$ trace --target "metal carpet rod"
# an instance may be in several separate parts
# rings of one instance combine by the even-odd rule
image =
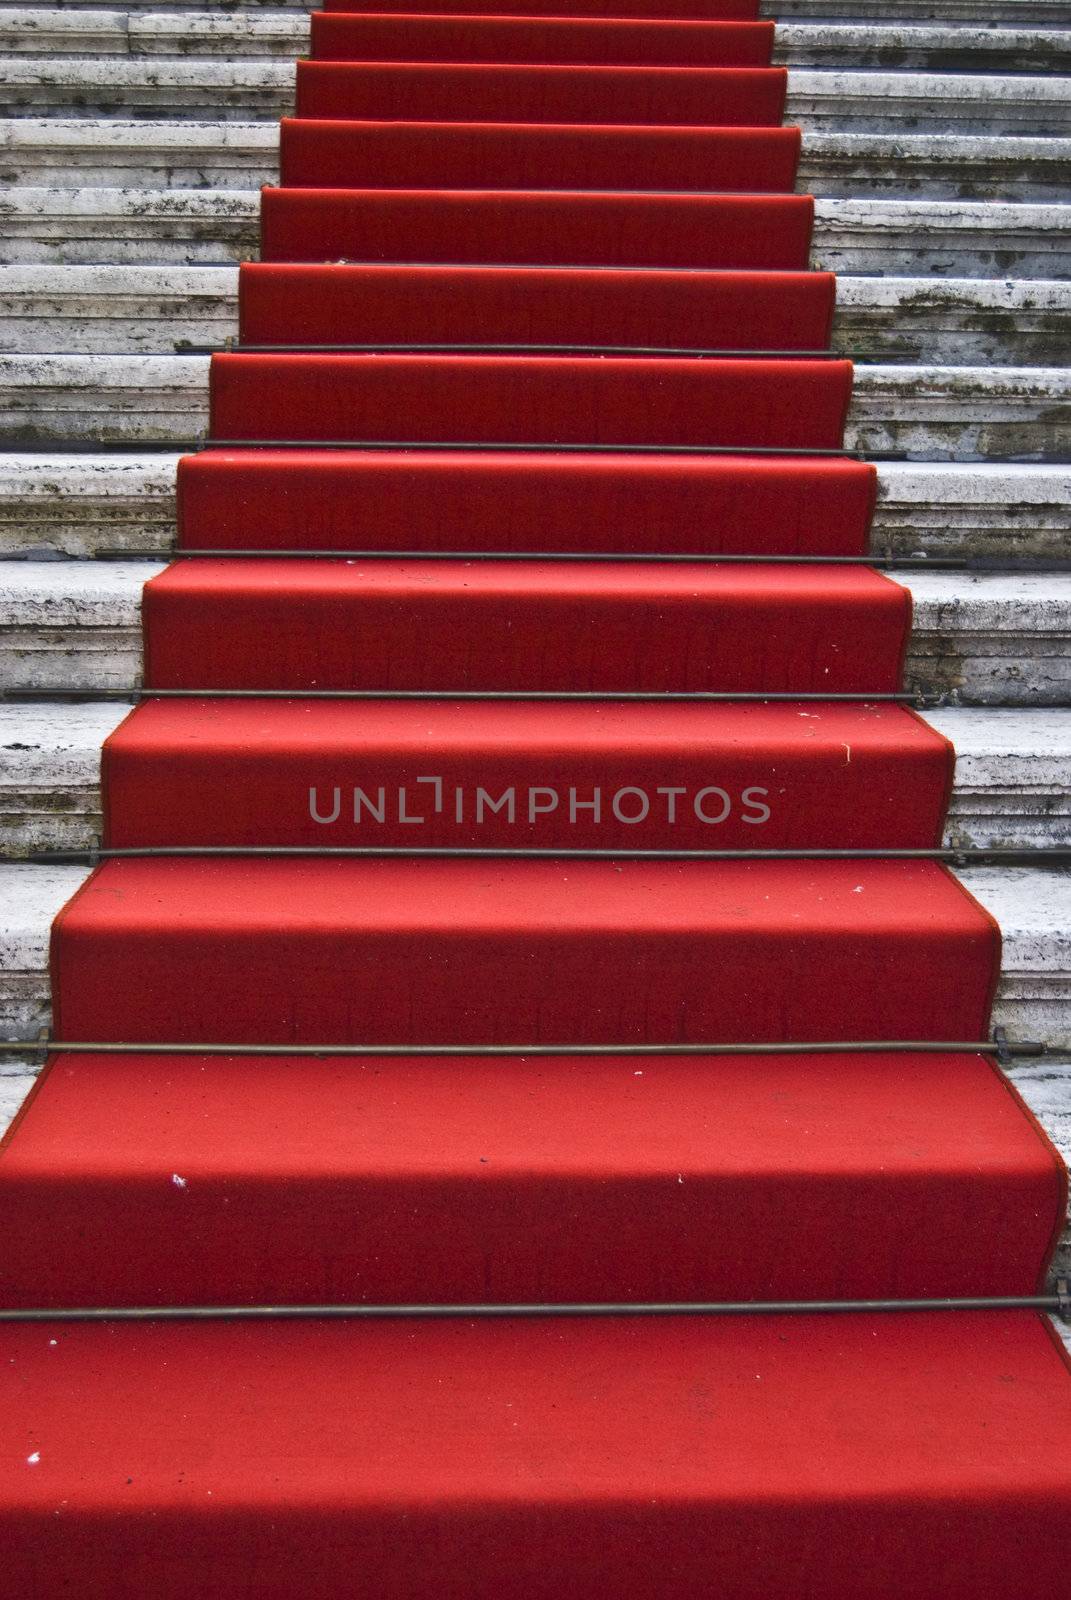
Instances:
[[[922,708],[949,705],[948,696],[927,697],[905,692],[866,693],[723,691],[595,691],[331,689],[288,689],[51,687],[21,687],[0,689],[0,703],[111,700],[127,702],[160,699],[260,699],[368,701],[390,700],[411,701],[472,701],[675,703],[852,703],[867,704],[902,703]]]
[[[627,345],[524,343],[400,343],[326,343],[324,344],[282,343],[276,344],[226,343],[215,345],[182,344],[181,353],[196,355],[232,354],[342,354],[351,353],[374,354],[523,354],[557,356],[602,356],[645,359],[668,358],[753,360],[843,360],[852,358],[827,348],[816,350],[799,349],[785,350],[729,349]]]
[[[170,548],[154,551],[106,548],[90,553],[88,560],[161,561],[209,558],[275,560],[279,559],[462,562],[552,562],[585,564],[722,565],[856,567],[914,571],[935,570],[992,573],[1047,573],[1071,571],[1071,559],[1036,560],[995,557],[944,557],[877,555],[738,554],[657,552],[502,551],[354,549],[302,549]],[[0,554],[0,562],[32,558],[16,553]]]
[[[117,859],[188,858],[277,858],[350,859],[379,858],[491,860],[506,859],[571,861],[575,860],[680,861],[868,861],[872,860],[961,862],[1040,865],[1071,864],[1071,846],[888,848],[742,848],[702,849],[464,846],[302,845],[157,845],[149,846],[41,850],[28,853],[0,850],[0,861],[37,865],[74,864],[94,865],[99,861]]]
[[[726,1317],[768,1315],[808,1315],[1033,1310],[1067,1316],[1071,1303],[1065,1289],[1054,1294],[1031,1296],[988,1296],[842,1301],[663,1302],[657,1303],[628,1302],[484,1304],[333,1304],[82,1307],[46,1308],[0,1308],[0,1323],[70,1322],[229,1321],[321,1319],[344,1320],[380,1320],[513,1319],[611,1317]]]
[[[719,1043],[552,1044],[535,1042],[512,1044],[397,1044],[194,1042],[66,1041],[51,1038],[0,1040],[0,1054],[45,1054],[50,1053],[241,1056],[288,1057],[554,1057],[574,1055],[596,1057],[687,1057],[747,1055],[777,1057],[816,1054],[990,1054],[1001,1060],[1019,1058],[1037,1059],[1062,1053],[1059,1047],[1041,1041],[1011,1040],[998,1028],[991,1039],[970,1041],[897,1040]]]
[[[863,459],[859,452],[836,448],[706,444],[700,445],[633,443],[579,443],[512,441],[462,441],[243,439],[235,440],[206,438],[198,446],[199,451],[281,449],[302,450],[438,451],[513,453],[625,454],[698,456],[717,455],[855,459]]]

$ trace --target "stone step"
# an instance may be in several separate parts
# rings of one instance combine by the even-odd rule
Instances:
[[[1044,1128],[1066,1167],[1071,1165],[1071,1059],[1066,1057],[1040,1060],[1022,1060],[1012,1063],[1007,1070],[1007,1075],[1024,1101]],[[1069,1205],[1069,1222],[1057,1244],[1050,1270],[1050,1282],[1054,1284],[1071,1273],[1071,1205]],[[1052,1324],[1071,1353],[1071,1324],[1057,1319]]]
[[[1064,466],[1000,464],[910,463],[888,461],[878,465],[878,498],[872,536],[874,553],[894,556],[997,557],[1042,560],[1066,556],[1067,507],[1071,500],[1071,468]],[[135,556],[168,550],[174,538],[175,453],[160,451],[149,454],[118,452],[0,454],[0,554],[93,556],[105,550],[126,551]]]
[[[780,20],[798,19],[810,22],[837,20],[854,24],[874,22],[883,24],[903,21],[940,22],[942,26],[952,25],[1016,27],[1040,25],[1066,29],[1069,24],[1065,0],[992,0],[991,5],[982,0],[761,0],[760,14]],[[244,9],[293,4],[293,0],[223,0],[223,4],[239,4]],[[100,0],[67,0],[72,5],[98,4]],[[154,0],[139,0],[150,6]]]
[[[858,365],[845,438],[847,447],[871,457],[891,456],[925,460],[1065,460],[1071,448],[1071,371],[1057,368],[884,365]],[[7,448],[124,445],[187,445],[202,438],[207,426],[208,356],[174,355],[0,355],[0,445]]]
[[[309,53],[309,25],[304,12],[245,9],[230,15],[180,11],[30,8],[0,8],[0,52],[5,55],[107,57],[223,57],[231,62],[279,56],[290,62]],[[1022,29],[924,22],[895,25],[793,21],[779,23],[775,40],[773,61],[791,66],[845,66],[905,70],[958,71],[996,69],[1005,74],[1058,70],[1071,62],[1071,34],[1059,28]]]
[[[163,353],[238,341],[237,270],[205,267],[79,266],[0,266],[0,353]],[[1050,281],[930,280],[924,277],[875,279],[839,277],[832,349],[861,361],[958,362],[1065,365],[1071,358],[1071,283]]]
[[[0,120],[0,183],[52,188],[254,189],[277,180],[278,131],[273,122],[141,120],[24,117]],[[895,136],[857,133],[812,133],[806,139],[800,165],[798,190],[821,197],[864,198],[870,196],[1012,202],[1067,201],[1066,174],[1071,157],[1071,140],[930,133]]]
[[[930,128],[966,134],[1067,135],[1071,127],[1071,79],[1024,75],[792,69],[784,118],[810,132],[841,130],[863,133],[909,133]],[[16,55],[0,61],[0,105],[6,115],[41,117],[59,111],[95,119],[130,116],[189,115],[198,119],[209,105],[216,117],[234,121],[254,115],[273,119],[293,113],[295,71],[293,61],[226,61],[168,58],[142,60],[64,56],[42,58]]]
[[[1027,847],[1071,844],[1071,711],[955,708],[927,712],[925,719],[953,743],[956,750],[955,780],[945,837],[946,843],[963,847]],[[0,850],[11,852],[91,848],[101,834],[100,745],[129,712],[128,704],[105,703],[0,704]]]
[[[255,257],[259,248],[259,199],[254,190],[59,188],[14,187],[0,193],[0,264],[225,264]],[[812,262],[815,267],[842,273],[887,276],[1051,278],[1060,276],[1071,248],[1071,205],[1003,202],[833,198],[816,202]]]
[[[1046,25],[1066,29],[1068,22],[1065,0],[934,0],[761,0],[760,13],[777,19],[836,20],[854,23],[873,20],[883,23],[901,20],[939,21],[943,25],[956,24],[1005,26]],[[296,0],[216,0],[198,5],[197,0],[131,0],[125,9],[137,16],[163,12],[191,17],[237,13],[258,16],[277,16],[284,13],[303,16],[317,5]],[[100,0],[64,0],[67,10],[107,10]],[[652,16],[658,8],[652,3]]]
[[[1027,847],[1071,844],[1071,710],[948,707],[926,712],[925,719],[953,743],[956,751],[955,778],[945,836],[949,844],[978,847]]]
[[[1071,575],[1056,573],[908,573],[898,576],[914,599],[914,623],[906,669],[907,686],[925,695],[944,695],[970,705],[1058,706],[1071,704]],[[144,582],[163,568],[159,563],[133,560],[98,563],[18,561],[0,565],[0,635],[6,648],[0,667],[0,687],[126,690],[139,684],[141,667],[140,605]]]
[[[1038,868],[977,867],[957,870],[957,876],[998,921],[1004,935],[1002,967],[993,1021],[1019,1038],[1039,1038],[1067,1047],[1071,1040],[1071,876]],[[47,966],[48,937],[53,917],[89,875],[85,867],[35,866],[9,862],[0,866],[0,1038],[33,1038],[49,1021],[49,988]]]

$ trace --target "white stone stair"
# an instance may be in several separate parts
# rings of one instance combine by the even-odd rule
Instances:
[[[60,266],[0,266],[0,353],[157,353],[236,343],[238,336],[238,271],[232,267]],[[1071,361],[1071,282],[1039,280],[931,279],[926,276],[873,278],[843,275],[838,278],[832,349],[862,362],[907,361],[1059,365]]]
[[[916,463],[889,461],[878,464],[878,499],[873,526],[873,548],[882,556],[1041,559],[1066,556],[1067,508],[1071,498],[1071,466],[1013,464]],[[166,552],[174,538],[174,475],[178,456],[173,452],[0,453],[0,556],[95,556],[110,550],[138,555]]]
[[[209,15],[183,10],[111,10],[86,6],[60,9],[11,7],[0,11],[0,55],[142,57],[222,57],[229,61],[266,57],[281,57],[289,63],[308,53],[309,26],[303,10],[255,9]],[[1004,74],[1067,70],[1071,61],[1071,35],[1065,29],[959,26],[945,22],[877,23],[824,23],[802,20],[778,26],[773,61],[793,67],[838,67],[849,61],[856,67],[894,69],[898,71],[999,71]]]
[[[0,264],[221,265],[255,257],[259,242],[259,197],[247,189],[39,188],[28,185],[0,189]],[[1058,273],[1071,245],[1071,205],[970,201],[830,198],[816,201],[812,265],[844,274],[923,275],[932,278],[1046,279]]]
[[[873,457],[896,456],[920,460],[962,460],[1063,461],[1071,451],[1071,369],[1051,367],[868,365],[857,365],[845,439],[846,447]],[[84,443],[189,446],[206,435],[208,355],[70,355],[0,355],[0,445],[9,448],[70,448]]]
[[[966,134],[1066,135],[1071,127],[1071,86],[1061,78],[1015,75],[817,70],[801,68],[792,71],[784,119],[808,132],[852,130],[857,133],[913,133],[929,128]],[[1,62],[0,104],[8,115],[46,116],[58,111],[95,119],[129,116],[199,116],[207,104],[223,119],[247,117],[251,114],[273,119],[293,113],[294,63],[256,60],[220,62],[196,58],[38,57],[15,55]]]
[[[914,621],[906,668],[908,688],[920,694],[950,696],[972,705],[1071,705],[1071,574],[1038,573],[900,572],[895,577],[914,597]],[[94,689],[126,690],[140,683],[141,657],[140,609],[143,584],[163,567],[150,561],[48,562],[25,560],[0,564],[0,636],[6,648],[0,662],[0,688],[67,688],[83,694]]]
[[[1071,828],[1071,710],[948,707],[924,712],[924,719],[951,741],[956,749],[955,782],[944,842],[956,847],[1015,848],[1065,843]],[[102,742],[130,712],[130,702],[0,703],[0,851],[23,855],[34,851],[89,849],[99,841],[101,828],[100,755]]]
[[[29,183],[36,187],[258,188],[277,179],[278,131],[273,121],[138,120],[27,116],[0,120],[0,183]],[[913,133],[892,134],[815,132],[805,142],[799,169],[798,190],[820,197],[898,196],[963,200],[1046,201],[1066,202],[1071,139],[977,134]]]

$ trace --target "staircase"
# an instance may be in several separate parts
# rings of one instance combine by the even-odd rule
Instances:
[[[0,1113],[17,1120],[0,1160],[0,1307],[920,1301],[1050,1293],[1071,1262],[1063,1159],[1071,1157],[1071,880],[1043,851],[1071,844],[1069,86],[1067,10],[1049,0],[781,0],[772,42],[745,3],[585,3],[505,21],[484,4],[317,13],[264,4],[0,7],[0,392],[0,690],[0,1037],[143,1043],[143,1054],[60,1052],[41,1078],[25,1050],[0,1058]],[[1010,1598],[1061,1573],[1068,1521],[1066,1324],[1029,1309],[824,1314],[10,1323],[0,1510],[14,1532],[16,1592],[103,1595],[584,1595],[608,1584],[631,1596]],[[943,842],[960,860],[657,859],[644,851],[925,850]],[[954,1044],[987,1040],[992,1023],[1057,1049],[997,1063]],[[947,1048],[834,1053],[820,1043],[893,1040]],[[547,856],[417,857],[411,849],[546,850]],[[221,852],[89,861],[101,836],[112,849]],[[303,1047],[372,1041],[385,1049],[353,1058]],[[394,855],[295,854],[371,843]],[[700,1042],[747,1048],[696,1060]]]

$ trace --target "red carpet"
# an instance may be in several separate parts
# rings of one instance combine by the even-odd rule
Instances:
[[[358,1572],[366,1593],[398,1600],[433,1591],[451,1600],[497,1595],[519,1600],[615,1592],[642,1600],[718,1593],[739,1600],[1021,1600],[1025,1589],[1060,1594],[1071,1527],[1071,1385],[1065,1358],[1034,1313],[512,1323],[195,1325],[9,1329],[0,1376],[0,1497],[11,1532],[4,1561],[12,1593],[68,1590],[97,1600],[246,1598],[251,1575],[257,1600],[351,1600]]]
[[[60,914],[53,932],[52,967],[58,1038],[251,1042],[477,1043],[925,1039],[971,1040],[983,1037],[999,963],[1000,937],[991,920],[944,869],[930,862],[757,862],[306,860],[127,860],[106,862]]]
[[[207,451],[179,463],[179,541],[185,549],[353,549],[535,552],[552,543],[562,552],[832,554],[853,555],[865,551],[876,486],[874,467],[850,459],[724,456],[459,452],[454,451]]]
[[[450,190],[266,189],[262,190],[262,261],[400,261],[457,263],[788,270],[807,267],[813,216],[813,199],[794,195],[730,195]]]
[[[605,346],[664,349],[814,351],[828,347],[835,289],[832,273],[744,273],[419,266],[309,266],[250,264],[241,269],[239,284],[240,338],[248,344],[483,344]]]
[[[852,380],[851,363],[831,360],[730,360],[440,355],[227,354],[212,357],[210,428],[214,438],[230,441],[405,441],[537,444],[710,446],[834,450],[840,448]]]
[[[344,188],[613,189],[621,186],[625,173],[632,190],[788,192],[794,189],[800,139],[798,128],[651,127],[416,121],[326,121],[284,119],[281,126],[280,159],[283,186]]]
[[[513,16],[355,15],[312,14],[310,56],[321,61],[364,62],[519,62],[616,65],[633,64],[646,69],[659,66],[767,66],[771,58],[775,26],[769,21],[632,20],[551,16],[536,19]]]
[[[570,0],[568,16],[604,19],[638,18],[646,23],[669,19],[754,21],[758,18],[759,0],[669,0],[659,5],[656,17],[651,14],[652,0]],[[426,15],[501,16],[502,0],[465,0],[463,13],[456,13],[456,0],[421,0],[419,13],[412,12],[413,0],[376,0],[374,15]],[[509,16],[544,20],[549,16],[560,16],[561,0],[510,0]],[[327,13],[359,13],[362,8],[351,0],[326,0],[322,10]]]
[[[950,745],[910,711],[885,705],[623,703],[214,701],[152,702],[139,707],[106,742],[103,763],[105,831],[111,845],[226,844],[641,848],[923,848],[939,843],[954,759]],[[354,817],[354,789],[366,794]],[[419,828],[401,819],[421,814]]]
[[[587,17],[603,20],[637,18],[646,23],[671,19],[697,20],[707,22],[716,20],[754,23],[758,16],[759,0],[669,0],[659,5],[657,15],[652,15],[651,0],[575,0],[571,0],[568,15],[577,18]],[[406,16],[449,15],[501,17],[502,0],[465,0],[463,13],[456,13],[456,0],[421,0],[419,13],[412,12],[413,0],[376,0],[374,15]],[[510,0],[508,16],[535,19],[541,24],[550,16],[561,16],[561,0]],[[327,13],[364,14],[354,0],[326,0],[322,10]]]
[[[678,564],[424,561],[235,561],[203,559],[178,562],[146,585],[144,601],[145,664],[149,682],[160,688],[308,689],[665,692],[889,693],[897,688],[910,617],[910,599],[903,588],[869,569]]]
[[[820,1056],[784,1060],[619,1058],[338,1060],[60,1055],[54,1059],[23,1119],[17,1144],[0,1171],[5,1240],[0,1304],[311,1303],[352,1299],[411,1302],[674,1301],[1033,1293],[1042,1278],[1067,1199],[1063,1172],[995,1067],[978,1056]]]
[[[673,68],[650,69],[601,66],[454,65],[420,64],[339,64],[311,61],[298,64],[297,111],[302,118],[406,120],[416,102],[425,121],[472,123],[706,125],[713,127],[775,127],[783,117],[786,78],[783,69]]]
[[[947,742],[896,697],[912,618],[909,591],[872,567],[777,558],[867,555],[878,480],[844,452],[852,363],[833,359],[834,279],[808,270],[813,201],[794,194],[801,135],[781,124],[786,80],[750,0],[579,0],[562,19],[551,8],[379,0],[377,14],[328,3],[281,134],[282,185],[263,192],[263,261],[240,272],[241,346],[211,364],[211,444],[178,472],[180,559],[145,586],[144,684],[191,695],[143,702],[106,742],[102,780],[107,844],[162,853],[105,860],[55,921],[51,946],[55,1039],[109,1048],[55,1053],[0,1152],[0,1305],[12,1307],[623,1304],[1033,1296],[1043,1288],[1068,1198],[1058,1157],[992,1060],[968,1048],[989,1038],[1001,932],[946,867],[928,859],[634,859],[621,851],[930,850],[942,839],[955,759]],[[1032,1311],[861,1313],[839,1315],[291,1320],[3,1325],[0,1335],[0,1518],[11,1594],[96,1600],[416,1600],[595,1600],[1004,1600],[1063,1591],[1071,1520],[1071,1385],[1050,1328]],[[710,1051],[709,1046],[816,1045],[796,1057]],[[278,848],[278,856],[178,856],[180,848]],[[391,849],[395,855],[294,855],[311,846]],[[559,852],[548,856],[422,854],[449,848]],[[708,1047],[694,1056],[622,1051],[673,1044]],[[786,702],[671,697],[793,695]]]

